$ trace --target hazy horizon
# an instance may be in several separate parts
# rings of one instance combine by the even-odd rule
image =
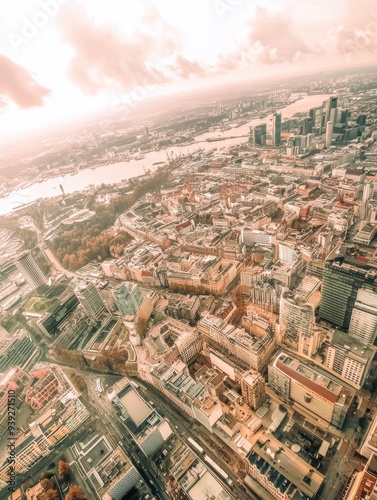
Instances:
[[[119,104],[128,105],[133,109],[141,102],[154,97],[207,89],[214,86],[306,75],[375,64],[377,47],[377,10],[371,0],[363,0],[357,4],[336,0],[330,6],[323,0],[314,0],[304,5],[296,0],[273,0],[265,7],[259,1],[228,0],[182,1],[178,5],[168,0],[146,0],[138,4],[113,0],[104,4],[98,1],[43,0],[32,2],[23,1],[1,6],[4,38],[0,43],[0,66],[2,73],[0,88],[0,137],[13,136],[19,132],[35,130],[113,109]]]

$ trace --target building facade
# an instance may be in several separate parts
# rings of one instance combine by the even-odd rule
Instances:
[[[47,283],[47,278],[39,266],[30,252],[24,252],[18,259],[15,263],[17,268],[32,288],[33,289],[37,288],[42,285]]]
[[[314,323],[314,315],[313,310],[310,304],[295,296],[291,292],[286,292],[281,295],[280,304],[280,315],[279,317],[280,333],[283,343],[293,347],[298,348],[300,337],[309,338],[312,336]]]
[[[126,283],[121,283],[114,291],[114,296],[117,307],[121,311],[123,315],[128,316],[128,315],[133,316],[137,315],[139,309],[143,301],[143,297],[139,288],[138,284]]]
[[[107,311],[105,304],[102,299],[99,292],[95,286],[91,283],[89,284],[80,284],[76,289],[75,293],[81,304],[83,308],[86,312],[89,318],[94,321],[98,321]]]
[[[377,336],[377,291],[364,285],[363,287],[358,290],[356,299],[352,313],[349,329],[349,335],[366,344],[373,344]]]
[[[265,382],[262,376],[257,372],[250,370],[244,374],[241,380],[241,390],[243,399],[252,409],[257,410],[263,404],[266,399],[265,386]]]
[[[341,429],[353,399],[355,393],[345,388],[338,382],[316,369],[307,366],[303,364],[297,359],[290,355],[281,352],[268,367],[268,382],[271,387],[286,403],[293,402],[301,409],[310,414],[316,420],[321,419],[337,428]]]

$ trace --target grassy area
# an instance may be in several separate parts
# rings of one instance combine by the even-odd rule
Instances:
[[[42,314],[47,311],[48,308],[54,303],[55,299],[49,299],[38,297],[32,297],[27,304],[25,308],[25,311],[31,313],[37,313]]]

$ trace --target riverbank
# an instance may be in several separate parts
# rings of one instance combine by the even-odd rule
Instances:
[[[213,132],[208,132],[195,137],[195,142],[188,146],[187,144],[147,153],[143,152],[144,160],[131,159],[127,161],[113,163],[93,169],[80,169],[77,173],[66,176],[58,176],[34,183],[26,188],[11,192],[8,196],[0,198],[0,214],[11,213],[15,208],[42,198],[53,197],[59,194],[61,184],[66,194],[86,190],[90,185],[114,184],[133,177],[144,175],[145,170],[153,170],[153,165],[166,163],[167,159],[192,154],[200,148],[206,151],[212,150],[215,144],[217,149],[242,144],[248,141],[250,127],[263,123],[268,123],[273,115],[269,115],[264,118],[254,119],[238,127],[222,132],[217,141],[206,141],[213,136]],[[289,118],[298,112],[308,111],[312,107],[320,106],[329,95],[310,95],[298,100],[282,109],[277,110],[285,118]]]

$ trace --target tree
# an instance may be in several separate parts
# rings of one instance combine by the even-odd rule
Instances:
[[[58,473],[61,478],[66,477],[70,472],[70,465],[69,463],[62,460],[60,460],[58,464]]]
[[[50,489],[46,491],[42,497],[42,500],[59,500],[59,498],[60,498],[58,493],[57,490],[53,489]]]
[[[76,485],[72,485],[70,488],[65,500],[86,500],[86,498],[83,492],[80,487]]]
[[[367,425],[368,421],[367,418],[363,417],[362,417],[360,418],[359,419],[359,426],[363,428],[364,429]]]
[[[46,475],[44,479],[42,479],[40,483],[45,492],[46,492],[49,490],[54,489],[55,484],[54,479],[50,478],[47,477],[47,473],[42,474],[45,475]]]

